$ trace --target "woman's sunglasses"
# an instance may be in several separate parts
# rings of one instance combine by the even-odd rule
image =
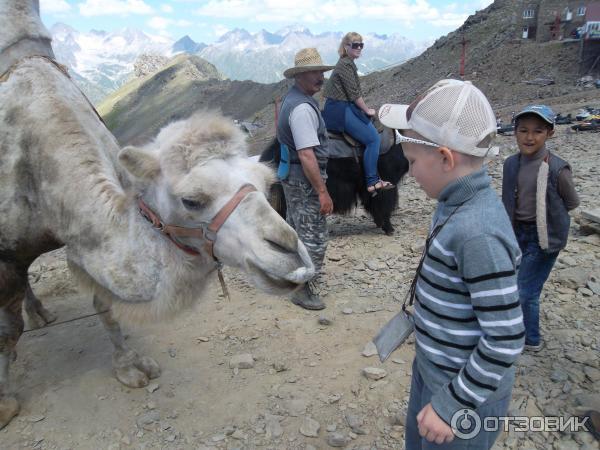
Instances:
[[[351,43],[350,46],[353,49],[363,49],[364,47],[364,43],[362,42],[353,42],[355,43]]]

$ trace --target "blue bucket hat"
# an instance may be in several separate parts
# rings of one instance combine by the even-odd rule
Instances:
[[[555,114],[551,108],[545,105],[529,105],[517,114],[514,117],[513,121],[516,123],[517,119],[521,116],[527,114],[532,114],[536,115],[546,122],[554,129],[555,121]]]

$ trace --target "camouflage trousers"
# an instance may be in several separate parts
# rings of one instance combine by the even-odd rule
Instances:
[[[282,182],[286,200],[287,210],[287,221],[296,231],[300,240],[304,243],[315,267],[315,280],[320,275],[327,247],[328,235],[326,217],[320,214],[320,204],[317,192],[313,188],[311,184],[307,181],[299,179],[288,179]]]

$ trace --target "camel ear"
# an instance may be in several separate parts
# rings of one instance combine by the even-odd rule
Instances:
[[[136,178],[146,180],[155,179],[160,173],[160,166],[158,160],[151,154],[139,148],[132,146],[125,146],[119,153],[118,158],[121,165],[131,174]]]

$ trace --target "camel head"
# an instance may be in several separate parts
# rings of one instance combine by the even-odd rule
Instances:
[[[135,191],[165,224],[189,228],[205,228],[243,185],[250,184],[257,189],[246,194],[217,232],[213,248],[214,257],[220,262],[244,270],[256,286],[268,292],[282,294],[289,292],[310,279],[314,273],[314,267],[306,250],[296,233],[270,206],[265,195],[273,180],[272,171],[262,164],[249,160],[246,153],[245,136],[232,122],[218,114],[201,112],[186,120],[174,122],[162,129],[154,141],[143,148],[128,146],[119,152],[119,161],[132,177]],[[177,236],[176,241],[186,247],[198,250],[202,254],[194,257],[181,252],[181,256],[199,264],[214,263],[201,237]]]

